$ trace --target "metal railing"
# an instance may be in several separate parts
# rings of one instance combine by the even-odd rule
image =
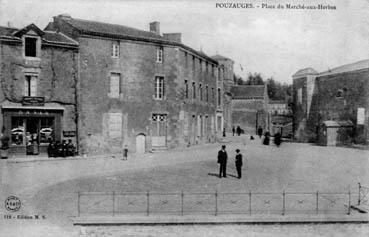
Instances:
[[[368,206],[369,202],[368,204],[369,192],[369,187],[367,187],[360,184],[362,183],[358,183],[358,200],[357,205],[360,206],[360,205],[363,206],[363,205]]]
[[[345,214],[350,215],[351,199],[351,195],[350,191],[343,193],[313,192],[315,193],[303,192],[282,192],[278,193],[246,192],[182,192],[118,192],[115,191],[111,192],[78,192],[77,196],[77,208],[78,216],[85,215],[147,215],[208,215],[237,214],[257,215],[258,214],[275,214],[279,215],[294,214]]]

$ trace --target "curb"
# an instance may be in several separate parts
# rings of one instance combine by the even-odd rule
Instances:
[[[367,215],[357,216],[328,216],[324,215],[316,216],[271,216],[267,215],[263,216],[148,216],[143,216],[139,217],[126,215],[128,216],[102,217],[77,217],[73,219],[73,225],[78,226],[96,226],[119,225],[205,225],[228,224],[247,224],[251,225],[258,224],[264,225],[279,224],[344,224],[352,223],[356,224],[369,223],[369,219]]]

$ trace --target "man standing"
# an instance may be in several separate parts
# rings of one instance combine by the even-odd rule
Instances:
[[[259,126],[258,130],[257,130],[260,140],[261,138],[263,133],[263,129]]]
[[[228,158],[226,150],[225,151],[226,146],[224,145],[222,145],[222,149],[218,152],[218,163],[220,164],[219,177],[220,178],[222,178],[222,175],[225,179],[227,177],[226,174],[227,158]]]
[[[233,125],[232,130],[233,137],[235,134],[235,127]]]
[[[242,175],[242,173],[241,169],[243,164],[242,161],[242,154],[241,154],[239,149],[236,149],[236,154],[237,152],[235,159],[235,164],[238,176],[238,179],[241,179]]]

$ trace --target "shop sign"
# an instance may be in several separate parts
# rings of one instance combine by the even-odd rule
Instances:
[[[45,102],[45,98],[43,97],[24,96],[22,100],[22,105],[29,106],[43,106]]]
[[[63,136],[66,137],[75,137],[76,135],[76,131],[63,131]]]

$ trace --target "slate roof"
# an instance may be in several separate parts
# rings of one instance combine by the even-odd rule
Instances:
[[[236,86],[232,86],[231,89],[232,98],[235,99],[241,99],[260,98],[264,98],[264,95],[265,85],[240,85]]]
[[[364,69],[369,69],[369,59],[365,60],[363,60],[353,63],[340,66],[329,70],[318,74],[320,75],[318,76],[323,76],[328,75],[342,73],[359,70]]]
[[[77,46],[78,44],[77,42],[71,39],[65,35],[59,32],[44,31],[43,40],[47,42],[60,43],[66,44],[75,45]]]
[[[121,25],[99,22],[95,21],[72,18],[65,19],[59,18],[64,22],[68,24],[78,31],[81,34],[104,37],[118,38],[141,41],[158,43],[170,45],[179,46],[212,62],[217,65],[217,61],[213,59],[204,53],[193,49],[190,47],[178,42],[169,40],[160,35],[155,34],[155,33]],[[55,27],[51,22],[45,29],[54,29]]]
[[[54,44],[55,45],[59,45],[78,46],[78,43],[61,33],[49,31],[46,31],[38,30],[38,33],[41,33],[40,37],[41,36],[44,43]],[[21,43],[21,36],[27,32],[27,31],[33,29],[31,30],[39,29],[33,24],[28,25],[28,26],[21,29],[12,28],[0,26],[0,38],[10,39],[20,41]]]
[[[13,35],[14,31],[15,32],[19,30],[15,28],[3,27],[5,26],[0,26],[0,38],[6,38],[18,40],[20,38],[18,38],[14,36]]]

